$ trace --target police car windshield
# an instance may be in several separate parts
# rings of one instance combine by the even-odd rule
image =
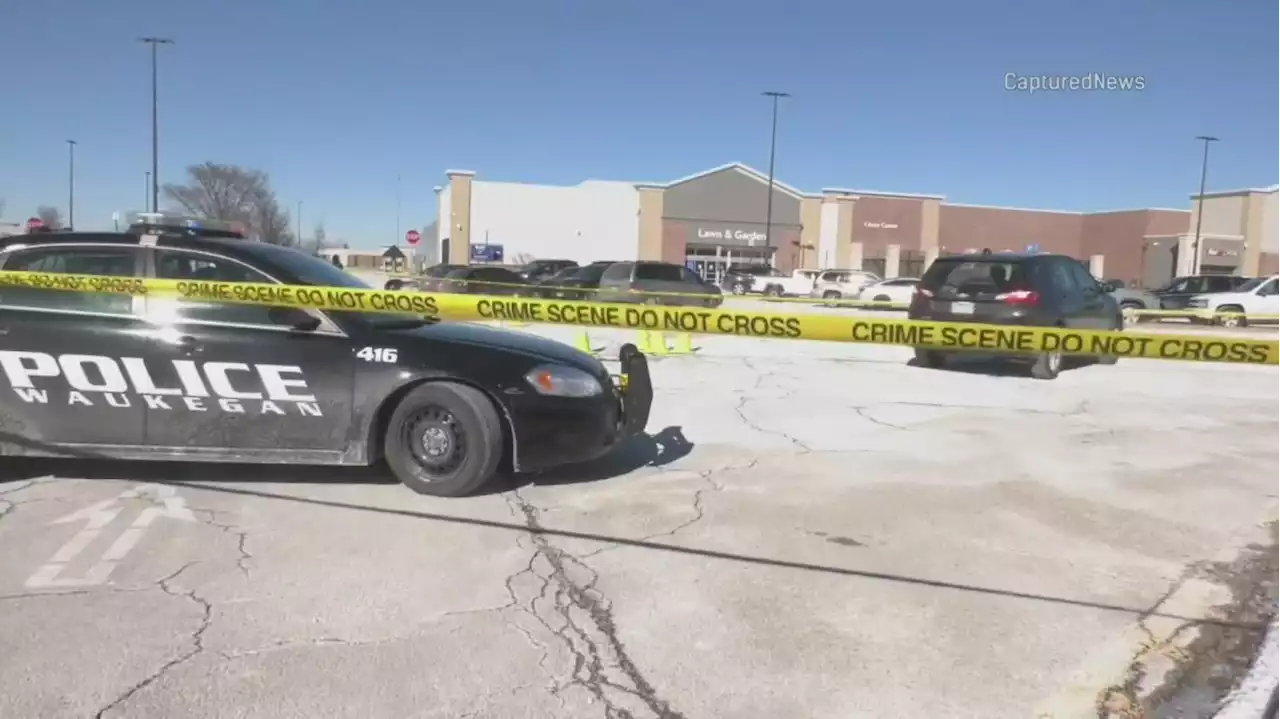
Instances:
[[[253,245],[253,251],[271,264],[281,268],[300,283],[310,285],[370,289],[370,286],[356,277],[320,258],[295,249],[263,243]]]
[[[320,258],[295,249],[260,243],[253,247],[253,251],[270,263],[282,269],[300,284],[359,289],[372,289],[367,283]],[[383,329],[407,329],[433,323],[435,319],[407,313],[374,313],[343,311],[330,311],[329,314],[340,317],[356,318],[365,323]]]

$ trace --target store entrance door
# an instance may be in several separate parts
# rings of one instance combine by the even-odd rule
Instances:
[[[756,248],[750,247],[728,248],[722,246],[689,244],[686,251],[686,266],[708,282],[718,284],[722,282],[729,267],[756,266],[772,266],[776,250],[769,247]]]

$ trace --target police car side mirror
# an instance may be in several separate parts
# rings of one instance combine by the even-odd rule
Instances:
[[[286,326],[296,331],[307,332],[316,330],[321,324],[320,320],[304,310],[296,308],[274,307],[268,310],[268,317],[275,325]]]

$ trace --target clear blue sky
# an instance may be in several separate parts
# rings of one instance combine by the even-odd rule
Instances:
[[[77,139],[77,225],[109,227],[112,210],[141,209],[149,162],[149,54],[136,37],[162,34],[178,42],[161,50],[161,178],[176,181],[187,164],[211,160],[265,170],[289,211],[302,199],[306,230],[323,218],[331,235],[365,247],[395,240],[397,173],[402,197],[401,227],[422,226],[434,219],[433,188],[449,167],[475,170],[483,178],[573,184],[585,178],[663,181],[735,160],[766,168],[770,115],[762,89],[791,91],[781,115],[777,178],[809,191],[831,186],[945,194],[954,202],[1084,210],[1145,206],[1186,207],[1199,179],[1197,134],[1218,135],[1209,170],[1212,189],[1267,185],[1277,182],[1277,3],[1273,0],[1077,0],[1073,2],[804,0],[455,0],[366,0],[359,2],[284,0],[17,0],[0,3],[0,195],[8,200],[7,219],[24,219],[41,203],[66,208],[67,138]],[[1143,92],[1009,92],[1004,74],[1092,73],[1144,76]]]

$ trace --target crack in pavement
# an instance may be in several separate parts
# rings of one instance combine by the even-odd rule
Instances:
[[[248,563],[255,558],[247,549],[248,531],[234,525],[223,524],[216,521],[216,515],[229,513],[218,510],[191,508],[191,512],[207,514],[209,518],[200,520],[202,524],[221,530],[223,533],[235,536],[236,540],[238,556],[236,562],[237,567],[243,576],[248,577],[250,572]]]
[[[858,416],[874,424],[888,428],[899,430],[907,431],[911,428],[887,422],[874,417],[866,412],[871,406],[851,406]]]
[[[805,454],[813,452],[812,448],[802,441],[791,435],[781,431],[765,429],[746,417],[744,410],[745,405],[753,399],[742,395],[735,407],[735,411],[742,422],[755,431],[765,434],[780,437],[787,440],[801,450],[800,454]],[[785,400],[794,394],[794,389],[786,392],[779,400]]]
[[[190,635],[191,648],[163,664],[158,670],[132,686],[94,714],[94,719],[104,719],[107,713],[125,704],[140,691],[159,680],[170,671],[204,652],[203,636],[212,624],[213,604],[192,590],[181,592],[175,591],[171,585],[180,575],[200,562],[193,560],[169,575],[158,580],[155,585],[172,597],[185,599],[198,605],[202,613],[198,626]]]
[[[642,536],[636,541],[647,542],[662,538],[672,538],[678,533],[700,522],[706,516],[703,501],[705,494],[709,492],[718,492],[724,490],[724,485],[715,481],[712,477],[718,472],[734,469],[750,469],[755,467],[759,460],[755,458],[745,465],[737,467],[726,467],[698,472],[699,481],[703,482],[706,486],[695,491],[692,496],[691,507],[693,511],[693,516],[669,530]],[[620,545],[612,544],[578,556],[580,560],[590,559],[603,553],[619,549]],[[670,470],[674,471],[687,471],[685,470]]]
[[[551,543],[544,533],[538,510],[516,488],[504,497],[513,513],[523,518],[534,550],[526,567],[508,577],[505,584],[512,601],[509,606],[528,616],[563,644],[574,660],[569,679],[554,684],[549,690],[558,699],[567,688],[580,687],[604,705],[606,719],[636,719],[636,715],[620,704],[615,693],[638,700],[656,719],[685,719],[661,698],[630,657],[618,636],[610,602],[595,587],[599,575],[581,560]],[[517,579],[527,574],[542,581],[531,599],[522,601],[515,586]],[[534,648],[543,651],[538,667],[550,676],[546,665],[550,652],[549,647],[533,638],[533,634],[514,624]],[[548,610],[550,617],[539,613],[540,605]],[[608,675],[610,670],[620,673],[619,679]],[[575,581],[574,573],[584,575],[585,579]]]

